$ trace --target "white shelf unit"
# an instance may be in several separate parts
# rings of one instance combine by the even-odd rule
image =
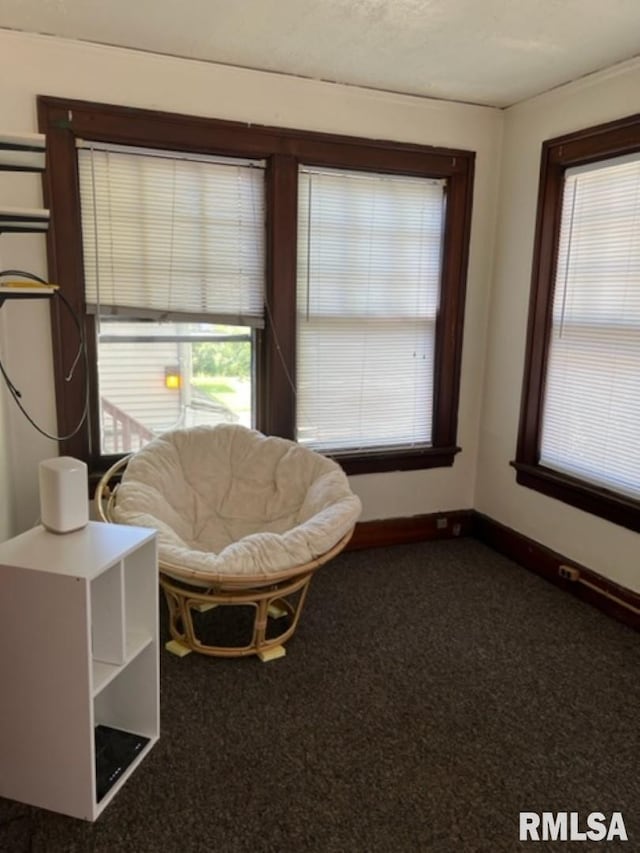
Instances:
[[[55,534],[39,526],[0,545],[0,621],[4,649],[0,662],[0,796],[90,821],[97,818],[159,738],[159,676],[157,548],[154,530],[91,522],[84,529],[65,534]],[[108,726],[149,740],[99,801],[97,796],[95,727]]]

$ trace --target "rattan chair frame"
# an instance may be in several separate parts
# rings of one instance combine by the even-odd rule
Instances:
[[[296,631],[306,599],[311,579],[318,568],[336,556],[346,547],[353,533],[353,528],[326,553],[307,563],[270,576],[231,576],[221,581],[219,574],[208,579],[205,573],[159,559],[159,583],[163,590],[169,613],[169,629],[173,642],[181,649],[215,657],[240,657],[255,655],[267,659],[270,652],[277,651]],[[203,642],[194,623],[194,613],[204,613],[219,606],[255,608],[250,642],[241,646],[221,646]],[[106,523],[115,523],[114,512],[117,501],[118,483],[112,483],[120,478],[133,453],[119,460],[107,470],[98,483],[94,494],[96,511],[100,519]],[[269,622],[286,616],[286,627],[276,635],[267,638]]]

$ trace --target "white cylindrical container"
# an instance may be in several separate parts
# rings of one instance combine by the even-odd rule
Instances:
[[[85,463],[72,457],[61,456],[40,462],[39,469],[40,508],[42,524],[49,530],[56,533],[65,533],[82,528],[89,522],[88,471]]]

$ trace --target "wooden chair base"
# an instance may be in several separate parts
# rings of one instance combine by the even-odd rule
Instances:
[[[313,570],[269,586],[243,590],[226,590],[218,588],[203,589],[180,582],[161,572],[160,581],[167,602],[169,614],[169,628],[172,639],[167,645],[168,650],[181,656],[191,651],[218,657],[242,657],[256,654],[264,661],[276,659],[285,655],[284,644],[296,630],[313,574]],[[248,607],[254,610],[250,641],[246,645],[232,646],[207,644],[199,635],[194,620],[194,613],[201,614],[222,607]],[[286,617],[286,627],[275,635],[267,637],[267,629]]]

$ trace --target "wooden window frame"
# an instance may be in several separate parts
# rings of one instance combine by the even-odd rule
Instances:
[[[459,449],[456,443],[464,312],[475,159],[475,152],[264,126],[44,96],[37,97],[39,130],[47,136],[47,169],[43,176],[45,202],[51,209],[51,226],[48,233],[49,278],[60,285],[77,314],[84,319],[90,366],[90,413],[98,412],[94,320],[85,310],[76,139],[266,160],[267,258],[266,293],[270,308],[267,328],[258,334],[257,428],[266,433],[295,438],[295,401],[289,378],[295,379],[295,342],[296,246],[298,165],[303,164],[447,179],[447,197],[440,305],[436,325],[435,390],[432,446],[427,448],[371,451],[335,455],[348,474],[451,466]],[[58,430],[64,435],[78,423],[82,413],[84,379],[80,370],[69,383],[64,378],[78,341],[72,318],[56,310],[51,313]],[[100,473],[113,459],[99,454],[98,425],[92,416],[75,437],[61,443],[61,452],[87,461],[92,472]]]
[[[640,531],[640,502],[607,489],[540,465],[540,447],[548,353],[551,333],[553,300],[561,217],[564,176],[568,168],[640,151],[640,114],[635,115],[545,141],[542,146],[539,189],[523,385],[516,457],[512,464],[516,470],[516,480],[519,484],[635,531]]]

